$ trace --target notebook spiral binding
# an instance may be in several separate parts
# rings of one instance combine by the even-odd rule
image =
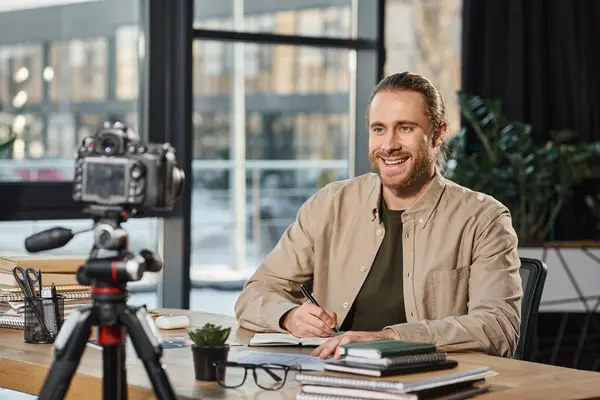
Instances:
[[[0,328],[18,329],[23,330],[25,325],[24,317],[22,316],[8,316],[4,315],[6,316],[0,316]]]
[[[365,379],[353,378],[341,378],[329,376],[323,376],[309,375],[300,373],[296,375],[296,380],[304,384],[309,384],[351,388],[375,390],[401,390],[403,386],[401,382],[385,381],[377,381]]]
[[[58,292],[63,295],[65,299],[80,299],[91,298],[91,291],[82,291],[80,292]],[[24,301],[25,299],[22,293],[17,293],[19,294],[0,295],[0,302],[13,302]]]

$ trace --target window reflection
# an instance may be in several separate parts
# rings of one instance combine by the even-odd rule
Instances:
[[[117,98],[125,100],[137,99],[139,88],[138,59],[139,49],[143,48],[143,38],[137,26],[124,26],[117,29],[116,34],[116,94]]]
[[[106,98],[107,92],[106,76],[107,68],[107,43],[106,38],[94,38],[82,40],[73,40],[54,43],[51,46],[50,66],[54,72],[54,78],[51,83],[50,98],[54,101],[71,101],[102,100]]]
[[[298,94],[314,94],[336,92],[348,92],[350,75],[349,74],[349,50],[283,45],[278,46],[248,43],[244,43],[244,62],[245,90],[247,95],[257,93]],[[194,94],[198,95],[229,94],[231,90],[231,82],[233,74],[233,47],[228,43],[213,41],[199,41],[194,41],[193,52]]]
[[[319,37],[348,37],[352,36],[351,0],[344,2],[335,0],[336,6],[332,6],[333,1],[325,0],[320,1],[320,7],[307,7],[300,1],[280,2],[270,8],[269,13],[263,10],[269,7],[259,0],[244,0],[244,9],[243,28],[235,27],[233,21],[233,14],[234,2],[230,0],[223,0],[220,7],[215,7],[211,0],[196,0],[194,27],[202,29],[227,30],[236,30],[250,32],[260,32]],[[375,2],[371,2],[375,7]]]
[[[349,50],[283,45],[244,44],[243,61],[233,58],[233,43],[197,40],[194,45],[194,91],[195,111],[193,116],[194,148],[192,206],[192,279],[237,279],[241,279],[256,268],[263,256],[272,249],[283,232],[294,220],[300,205],[327,183],[348,177],[349,136],[353,134],[349,111],[350,82],[349,61],[352,54]],[[236,62],[243,62],[245,106],[241,110],[233,100],[232,81],[236,72]],[[236,135],[236,121],[231,115],[245,114],[243,143],[246,155],[240,162],[233,151],[240,143]],[[244,188],[235,184],[236,166],[245,176]],[[240,231],[244,242],[240,244]],[[240,255],[239,248],[246,250]]]

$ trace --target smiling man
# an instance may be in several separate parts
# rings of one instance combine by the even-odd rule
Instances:
[[[241,326],[251,330],[289,332],[298,337],[332,337],[311,353],[319,357],[340,356],[337,351],[339,344],[380,339],[394,339],[433,343],[442,351],[468,350],[509,357],[514,353],[519,336],[522,290],[517,249],[517,237],[507,208],[489,196],[469,190],[442,177],[439,168],[443,160],[443,145],[448,131],[443,101],[438,91],[425,77],[409,72],[388,76],[375,87],[367,113],[369,136],[369,156],[374,172],[350,179],[329,184],[314,195],[299,210],[297,220],[285,232],[278,244],[246,284],[235,306],[236,315]],[[311,287],[319,306],[306,302],[299,289],[301,284]],[[333,327],[346,333],[333,335]]]

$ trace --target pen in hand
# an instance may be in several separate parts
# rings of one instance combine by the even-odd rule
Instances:
[[[305,287],[301,284],[300,287],[300,289],[302,293],[306,298],[309,302],[317,306],[317,307],[321,307],[316,300]],[[336,335],[338,332],[338,331],[337,327],[334,326],[333,331]]]

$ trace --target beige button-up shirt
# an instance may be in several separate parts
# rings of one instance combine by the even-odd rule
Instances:
[[[490,196],[472,191],[444,178],[438,173],[425,191],[403,215],[403,291],[407,323],[391,326],[403,340],[432,342],[442,351],[470,350],[511,357],[516,348],[520,330],[520,305],[522,294],[517,238],[508,209]],[[285,313],[305,301],[299,289],[300,284],[312,285],[314,296],[322,307],[337,314],[339,328],[346,316],[369,272],[385,233],[379,213],[381,182],[376,174],[369,173],[352,179],[331,183],[312,196],[299,210],[296,221],[285,232],[276,246],[246,284],[235,305],[235,312],[241,327],[256,331],[283,331],[279,321]],[[384,296],[396,296],[392,291]]]

